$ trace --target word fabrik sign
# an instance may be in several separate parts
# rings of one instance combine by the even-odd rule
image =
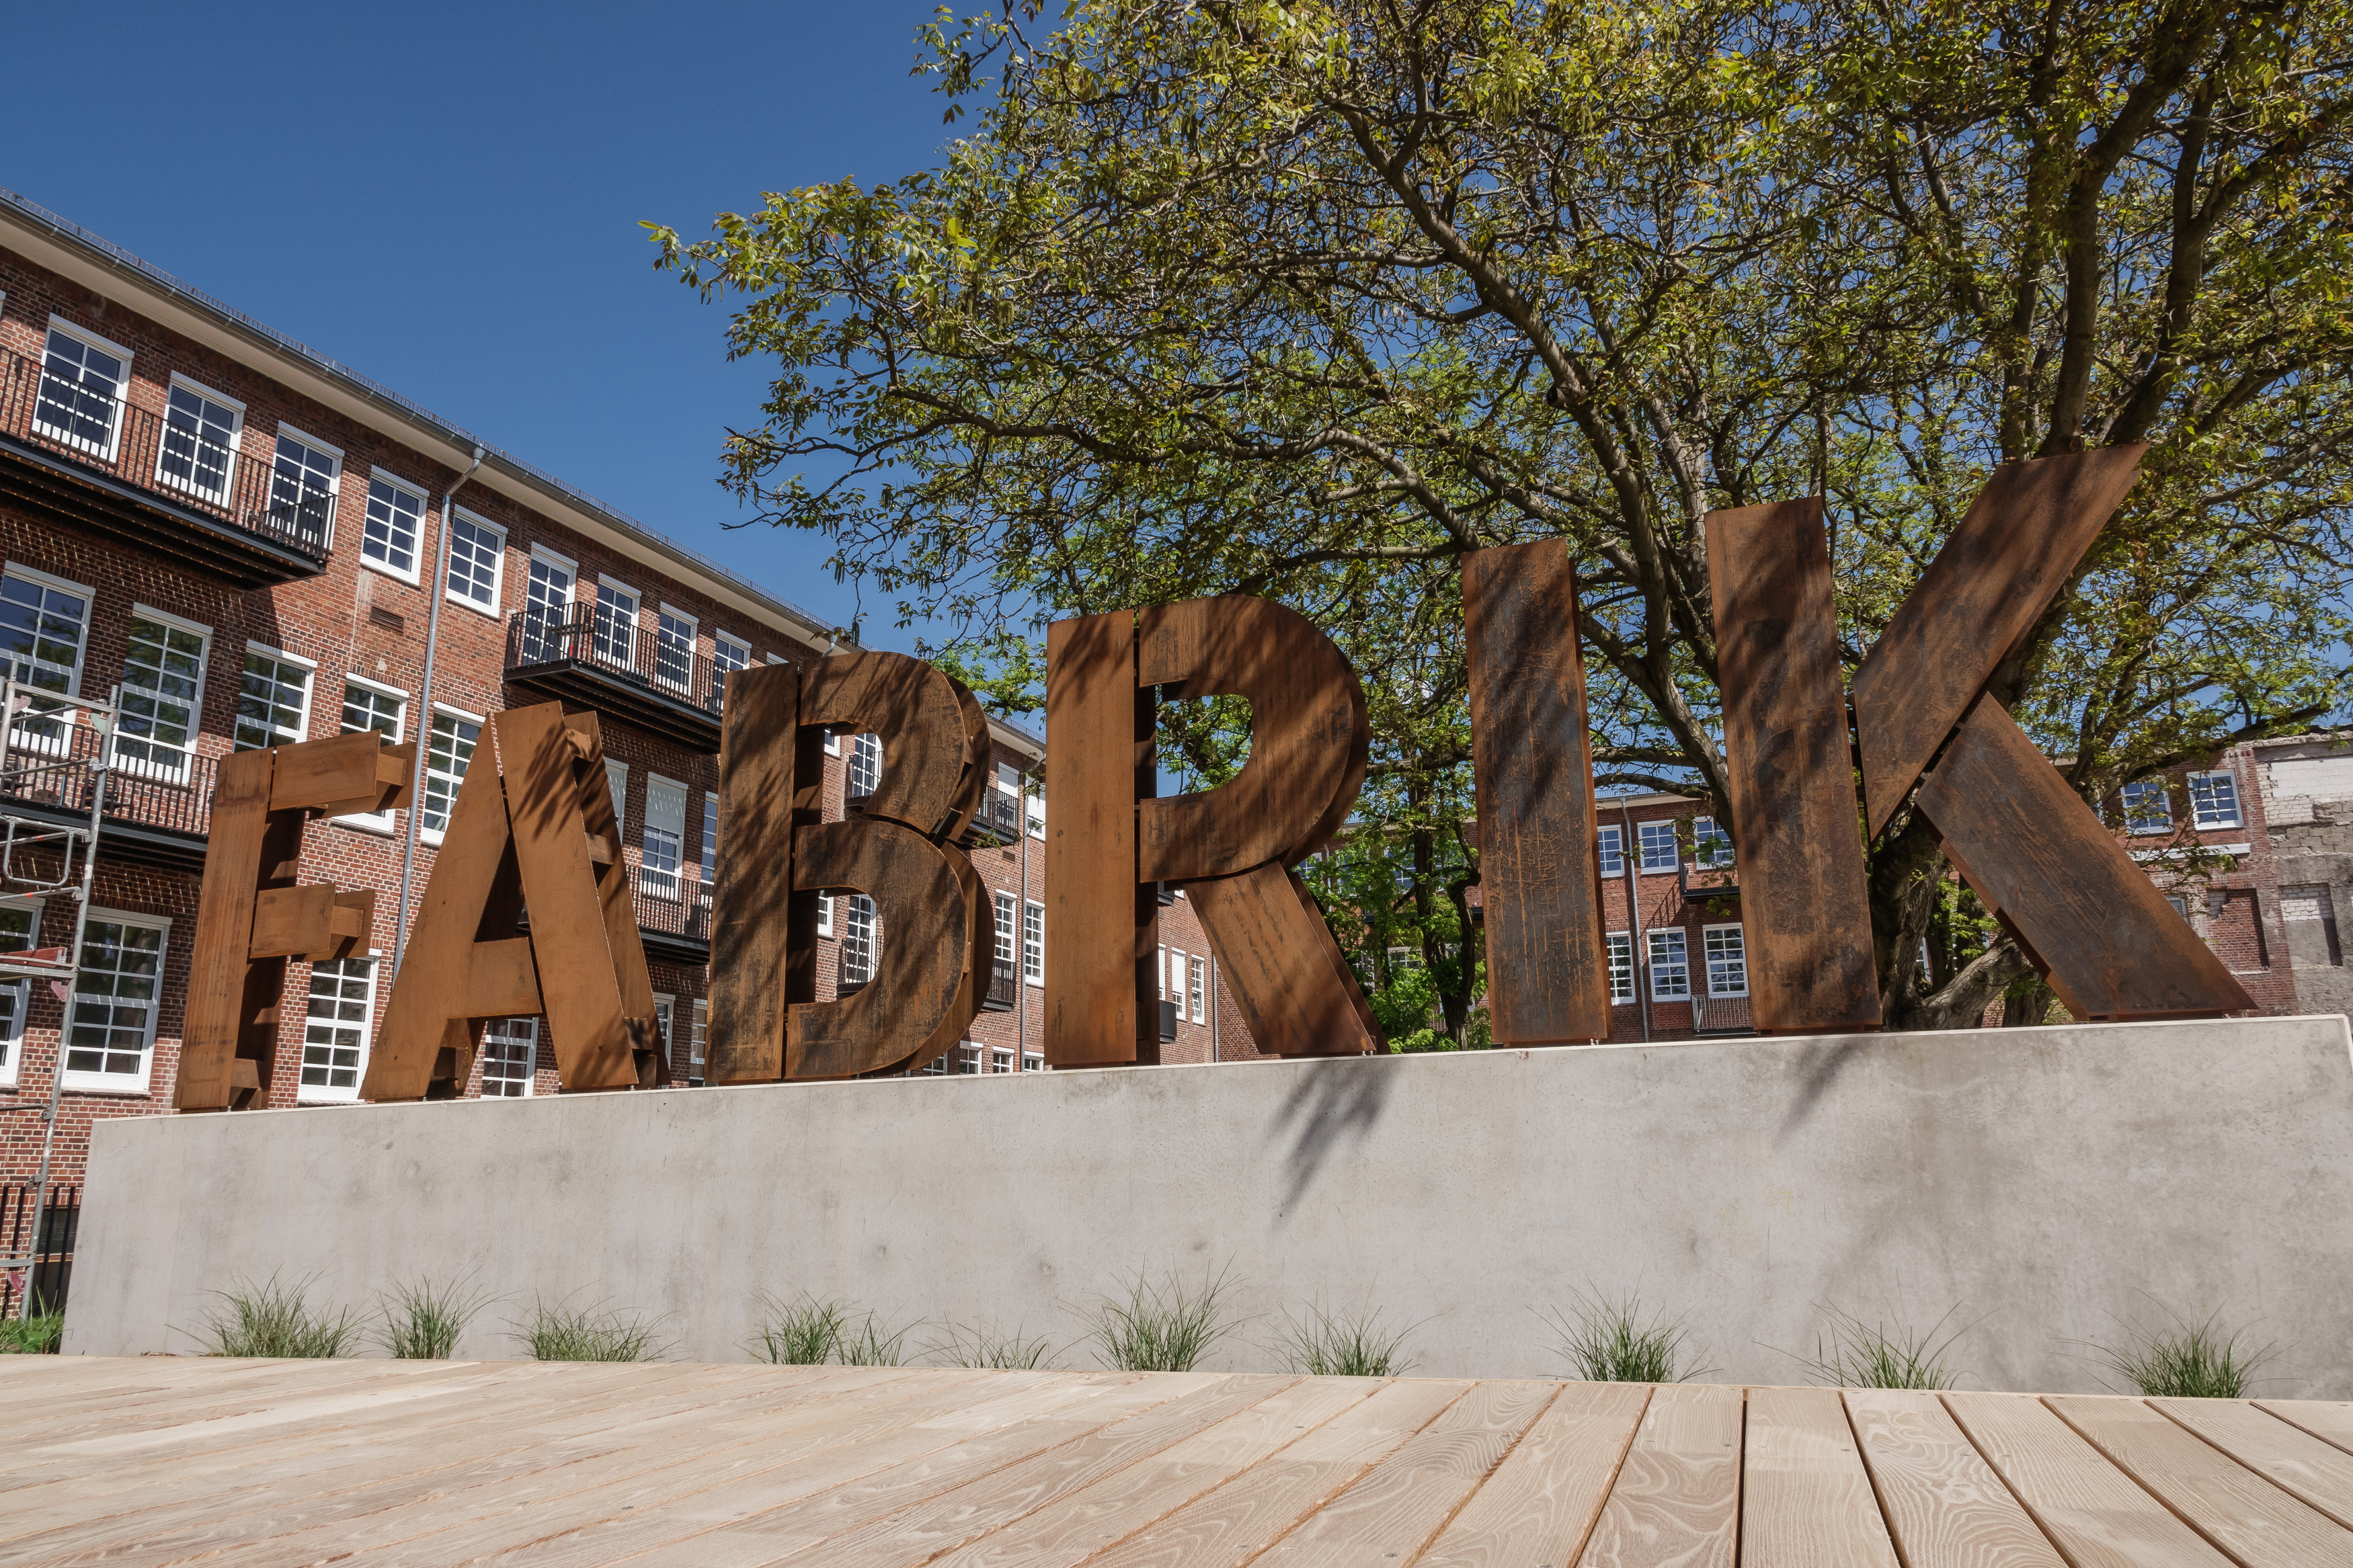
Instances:
[[[1984,688],[2045,612],[2128,489],[2144,448],[2133,446],[2000,468],[1844,689],[1820,500],[1711,513],[1705,525],[1755,1020],[1767,1034],[1873,1029],[1880,1024],[1863,849],[1907,804],[1933,823],[1959,873],[2023,944],[2077,1019],[2181,1017],[2252,1011],[2250,998]],[[1057,622],[1049,630],[1044,1052],[1065,1068],[1155,1060],[1157,887],[1185,888],[1258,1047],[1287,1056],[1359,1054],[1380,1045],[1365,997],[1295,868],[1339,830],[1366,774],[1369,732],[1361,686],[1334,643],[1280,605],[1235,595]],[[829,1079],[921,1067],[960,1041],[978,1009],[995,945],[992,902],[955,840],[978,808],[990,769],[988,724],[967,689],[904,655],[861,652],[730,673],[725,696],[707,1073],[715,1083]],[[461,1090],[489,1018],[542,1015],[566,1089],[638,1088],[668,1081],[594,718],[547,705],[498,714],[461,788],[361,1087],[364,1100],[444,1098]],[[1555,541],[1477,552],[1462,563],[1490,1004],[1499,1045],[1607,1040],[1611,1016],[1575,580],[1567,544]],[[306,818],[407,805],[415,752],[359,734],[225,759],[207,863],[180,1081],[184,1110],[257,1103],[269,1077],[285,959],[340,957],[367,938],[373,896],[293,881]],[[1157,799],[1152,740],[1158,701],[1217,695],[1249,700],[1252,747],[1240,774],[1213,791]],[[852,889],[875,900],[882,938],[871,984],[844,999],[816,998],[818,895]],[[847,821],[820,820],[823,734],[874,732],[884,757],[879,786]]]

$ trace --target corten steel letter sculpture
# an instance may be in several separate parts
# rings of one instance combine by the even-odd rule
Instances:
[[[722,1083],[833,1079],[922,1068],[960,1041],[982,1001],[982,964],[994,955],[994,911],[966,854],[949,843],[969,825],[986,787],[989,752],[987,721],[968,689],[926,663],[895,653],[859,652],[823,658],[805,679],[788,665],[731,672],[725,690],[719,825],[733,871],[720,884],[714,905],[712,988],[706,1079]],[[815,1001],[818,896],[827,890],[860,890],[875,900],[883,940],[871,984],[832,1003]],[[884,756],[881,780],[851,818],[820,822],[821,736],[828,731],[876,733]]]
[[[1361,689],[1339,650],[1303,616],[1265,600],[1229,595],[1052,623],[1049,630],[1047,795],[1055,804],[1047,846],[1046,1058],[1055,1067],[1105,1065],[1156,1060],[1155,884],[1181,883],[1193,903],[1225,980],[1261,1049],[1285,1056],[1358,1054],[1377,1047],[1379,1036],[1360,990],[1304,886],[1290,868],[1329,840],[1356,798],[1368,765],[1369,725]],[[1217,790],[1158,800],[1152,740],[1156,691],[1176,699],[1238,694],[1251,702],[1251,750],[1241,773]]]
[[[360,1096],[371,1102],[453,1098],[464,1089],[486,1021],[508,1015],[545,1016],[562,1087],[568,1091],[652,1087],[670,1081],[594,714],[565,715],[559,702],[497,713],[459,789],[369,1062]],[[530,934],[516,934],[527,904]]]
[[[1611,1013],[1574,566],[1567,541],[1556,540],[1476,552],[1463,558],[1462,572],[1480,849],[1479,868],[1493,1037],[1502,1046],[1582,1043],[1610,1038]]]
[[[365,949],[373,931],[375,893],[295,883],[306,817],[380,811],[407,805],[416,745],[385,746],[382,734],[369,731],[232,754],[219,763],[194,949],[174,1106],[185,1112],[253,1108],[265,1104],[273,1065],[286,959],[335,960]]]

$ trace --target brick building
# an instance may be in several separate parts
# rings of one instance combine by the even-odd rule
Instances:
[[[2298,1004],[2305,1012],[2353,1013],[2353,974],[2345,964],[2344,935],[2353,919],[2353,740],[2342,734],[2264,741],[2249,748],[2274,869],[2284,941]]]
[[[427,786],[418,809],[314,822],[306,832],[301,879],[377,890],[376,924],[366,957],[288,965],[269,1106],[353,1101],[389,976],[403,887],[421,898],[452,798],[493,711],[552,699],[598,714],[641,928],[677,1081],[699,1078],[712,887],[724,862],[712,831],[724,671],[765,660],[807,664],[837,646],[828,626],[584,494],[16,196],[0,195],[0,642],[16,679],[61,699],[17,727],[0,811],[26,824],[70,824],[96,754],[90,715],[62,699],[121,700],[87,939],[69,998],[25,979],[0,984],[0,1182],[31,1176],[62,1044],[65,1075],[54,1173],[77,1175],[95,1119],[170,1110],[215,765],[228,752],[372,728],[427,746]],[[986,1010],[942,1070],[1008,1071],[1037,1065],[1042,958],[1038,738],[996,721],[993,785],[965,842],[1004,921]],[[492,1025],[467,1093],[520,1096],[558,1087],[536,1019]],[[75,900],[18,879],[0,900],[0,948],[69,944]],[[860,982],[874,958],[872,907],[847,895],[828,905],[819,996]],[[870,736],[828,737],[828,814],[871,785],[880,753]]]

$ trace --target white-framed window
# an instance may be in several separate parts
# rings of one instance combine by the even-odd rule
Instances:
[[[331,541],[343,459],[342,451],[280,423],[275,445],[269,517],[274,527],[325,547]]]
[[[168,389],[165,419],[160,438],[155,479],[158,485],[178,489],[217,506],[226,503],[241,432],[246,405],[174,373]]]
[[[419,546],[427,501],[424,491],[380,468],[371,470],[362,552],[364,562],[413,584],[418,580]]]
[[[843,897],[844,926],[839,963],[839,986],[864,985],[872,980],[878,937],[876,911],[872,900],[864,894],[851,893]]]
[[[297,1099],[305,1101],[356,1101],[372,1036],[377,960],[372,957],[353,957],[339,961],[322,961],[311,963],[307,1021]]]
[[[1167,996],[1177,1003],[1177,1014],[1180,1019],[1187,1016],[1187,1004],[1188,972],[1188,957],[1183,951],[1171,949],[1169,955],[1169,966]]]
[[[817,932],[819,937],[830,938],[835,935],[833,921],[833,900],[829,894],[819,892],[818,896],[818,921]]]
[[[17,1081],[23,1034],[30,1001],[32,982],[28,977],[0,981],[0,1087],[13,1087]],[[0,900],[0,952],[23,952],[37,945],[41,924],[42,902],[36,898],[14,897]]]
[[[664,603],[659,606],[656,618],[655,679],[665,687],[683,696],[692,693],[692,670],[698,630],[697,619]]]
[[[1632,1004],[1636,999],[1636,983],[1632,940],[1630,931],[1606,933],[1605,944],[1610,1002],[1614,1005]]]
[[[995,1073],[1010,1073],[1014,1071],[1016,1053],[1009,1047],[991,1047],[990,1058],[990,1072]]]
[[[594,652],[599,659],[624,668],[634,668],[635,637],[641,600],[637,591],[614,580],[604,577],[598,582],[593,637]]]
[[[1025,982],[1031,984],[1043,985],[1044,906],[1039,902],[1025,900],[1022,921],[1022,970]]]
[[[8,674],[24,685],[65,696],[78,696],[94,595],[90,587],[10,562],[0,578],[0,653],[5,653]],[[58,721],[38,721],[19,727],[19,733],[35,732],[54,740],[63,733]]]
[[[1018,799],[1021,793],[1019,770],[1014,763],[999,761],[994,768],[994,787],[1006,795]]]
[[[406,692],[353,675],[347,675],[344,686],[340,733],[353,733],[372,731],[385,735],[392,745],[403,742]],[[376,831],[390,832],[394,826],[394,812],[348,814],[335,818],[338,823]]]
[[[2236,779],[2231,773],[2220,771],[2189,774],[2188,786],[2194,826],[2200,829],[2235,828],[2243,826]]]
[[[1156,983],[1158,998],[1165,1001],[1168,994],[1168,950],[1164,944],[1156,948]]]
[[[661,1058],[666,1066],[670,1064],[675,1016],[675,996],[669,994],[654,993],[656,1026]]]
[[[657,774],[648,773],[641,838],[640,886],[649,895],[676,900],[681,895],[686,787],[681,784]]]
[[[1208,961],[1200,955],[1195,955],[1188,968],[1188,984],[1187,1001],[1191,1021],[1197,1025],[1206,1023],[1205,997]]]
[[[934,1058],[920,1070],[920,1076],[946,1076],[949,1070],[947,1056],[944,1054]]]
[[[2128,834],[2149,835],[2167,833],[2173,825],[2164,781],[2153,778],[2135,781],[2125,785],[2122,792],[2122,805]]]
[[[108,464],[115,460],[132,355],[129,350],[53,315],[49,318],[41,379],[32,422],[34,433]]]
[[[1713,868],[1728,868],[1734,865],[1735,849],[1731,837],[1711,816],[1695,818],[1694,826],[1694,860],[1699,867]]]
[[[1623,838],[1621,826],[1612,825],[1599,827],[1597,838],[1599,873],[1606,878],[1620,877],[1624,874]]]
[[[1680,851],[1677,844],[1675,822],[1669,820],[1637,824],[1637,830],[1641,871],[1646,874],[1678,871],[1680,868]]]
[[[136,604],[129,626],[114,749],[117,764],[140,776],[178,781],[185,778],[200,724],[204,679],[211,628]]]
[[[1651,974],[1651,999],[1661,1002],[1687,1000],[1691,995],[1686,934],[1680,927],[1657,928],[1647,932]]]
[[[725,680],[728,672],[751,668],[752,651],[748,644],[723,631],[715,631],[712,680],[712,686],[709,706],[715,710],[723,710]]]
[[[849,765],[848,797],[856,799],[871,796],[878,788],[882,764],[882,751],[878,735],[861,732],[853,736]]]
[[[455,509],[450,529],[445,592],[453,601],[495,616],[500,612],[503,560],[507,539],[506,529],[461,509]]]
[[[1706,964],[1708,994],[1711,997],[1739,997],[1748,995],[1748,981],[1746,963],[1744,927],[1736,923],[1704,927],[1703,931],[1704,957]]]
[[[718,831],[719,800],[715,793],[704,792],[700,860],[702,885],[702,899],[706,906],[711,902],[715,884]]]
[[[996,962],[1010,970],[1016,961],[1018,917],[1016,896],[1009,891],[997,890],[994,894],[994,957]]]
[[[171,921],[165,917],[91,909],[86,928],[66,1034],[63,1088],[69,1090],[144,1094],[149,1089],[159,994]]]
[[[628,764],[607,757],[605,762],[608,783],[608,790],[614,805],[617,831],[625,830],[628,790]]]
[[[968,1041],[959,1042],[956,1050],[956,1074],[963,1076],[976,1076],[981,1073],[981,1054],[978,1043]]]
[[[690,1086],[699,1086],[704,1081],[709,1015],[709,1002],[704,997],[692,1000],[690,1013],[689,1074]]]
[[[233,729],[233,750],[239,751],[297,743],[306,738],[315,664],[307,658],[248,641],[244,661]]]
[[[436,704],[427,745],[427,763],[420,835],[426,843],[438,846],[446,831],[455,799],[479,744],[485,721],[481,716]]]
[[[1026,824],[1029,836],[1034,839],[1043,840],[1045,837],[1046,805],[1042,784],[1034,784],[1026,796]]]
[[[533,545],[530,555],[522,655],[525,663],[545,662],[568,655],[561,630],[570,623],[578,574],[576,563],[542,545]]]
[[[828,730],[822,732],[822,748],[825,754],[838,757],[841,755],[840,736],[838,732]]]
[[[482,1098],[523,1098],[532,1095],[536,1069],[536,1047],[539,1030],[538,1018],[516,1016],[494,1019],[486,1026],[482,1043],[481,1094]]]

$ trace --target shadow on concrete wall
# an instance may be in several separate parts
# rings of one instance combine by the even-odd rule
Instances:
[[[1311,1064],[1273,1116],[1265,1141],[1271,1145],[1289,1137],[1292,1145],[1285,1158],[1289,1180],[1282,1198],[1285,1217],[1311,1186],[1322,1166],[1345,1136],[1361,1140],[1378,1121],[1390,1089],[1391,1072],[1384,1071],[1381,1058],[1335,1059]]]

